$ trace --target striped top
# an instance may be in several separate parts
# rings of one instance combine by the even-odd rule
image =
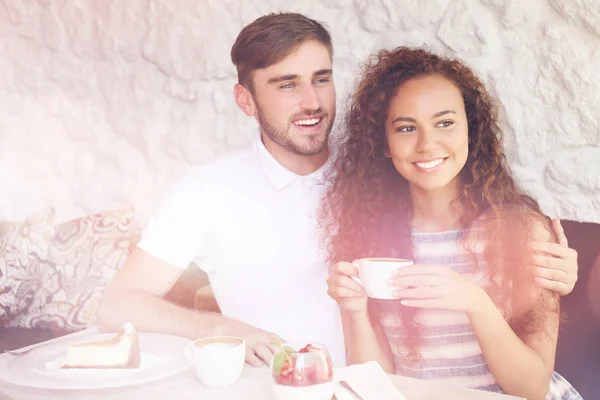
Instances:
[[[488,367],[469,321],[465,312],[433,309],[420,309],[415,316],[415,321],[418,325],[421,338],[419,348],[420,360],[410,361],[404,357],[409,353],[404,343],[404,330],[398,311],[398,301],[377,300],[378,315],[381,326],[389,342],[394,358],[397,374],[410,377],[435,381],[453,386],[465,387],[495,392],[503,392]],[[414,232],[412,237],[416,263],[442,264],[472,279],[482,287],[487,286],[486,264],[483,255],[484,245],[482,241],[472,243],[472,253],[464,248],[460,231],[454,230],[445,232],[433,233]],[[564,379],[555,373],[550,386],[559,384],[577,394]],[[580,397],[563,397],[564,391],[554,397],[552,387],[548,399],[578,398]],[[477,257],[478,269],[473,262],[473,254]]]

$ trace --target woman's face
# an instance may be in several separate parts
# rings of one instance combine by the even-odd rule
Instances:
[[[468,124],[463,99],[460,91],[454,83],[441,75],[433,74],[408,80],[397,89],[397,93],[391,100],[385,125],[386,135],[389,147],[386,155],[390,157],[396,169],[409,183],[412,190],[425,191],[458,190],[459,174],[466,162],[468,155]]]

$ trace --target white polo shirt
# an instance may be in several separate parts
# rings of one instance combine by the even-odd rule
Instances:
[[[321,199],[326,188],[324,182],[324,167],[307,176],[298,175],[286,169],[274,159],[258,138],[249,148],[226,156],[208,165],[195,167],[177,183],[149,224],[137,246],[157,258],[184,269],[193,261],[207,272],[215,296],[223,315],[245,322],[264,330],[276,333],[288,341],[312,341],[324,343],[330,351],[334,364],[341,366],[345,364],[343,335],[338,304],[327,295],[328,266],[325,262],[325,249],[316,218]]]

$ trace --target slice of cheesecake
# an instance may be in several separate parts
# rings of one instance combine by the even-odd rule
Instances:
[[[131,323],[126,323],[117,334],[116,336],[108,340],[104,341],[76,344],[71,346],[61,368],[109,369],[110,368],[131,369],[139,367],[141,359],[140,354],[138,334]]]

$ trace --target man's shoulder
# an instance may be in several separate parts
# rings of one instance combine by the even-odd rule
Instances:
[[[214,159],[209,162],[195,165],[188,171],[187,176],[192,179],[200,183],[204,184],[212,182],[223,183],[223,180],[232,179],[238,179],[256,170],[256,166],[258,166],[258,160],[254,146],[252,143],[242,148],[232,150]]]
[[[258,164],[251,144],[241,149],[231,151],[209,162],[193,166],[177,179],[169,189],[166,196],[166,202],[183,208],[187,207],[196,208],[199,204],[204,204],[212,198],[218,197],[225,192],[241,187],[253,177],[258,168],[252,165]]]

